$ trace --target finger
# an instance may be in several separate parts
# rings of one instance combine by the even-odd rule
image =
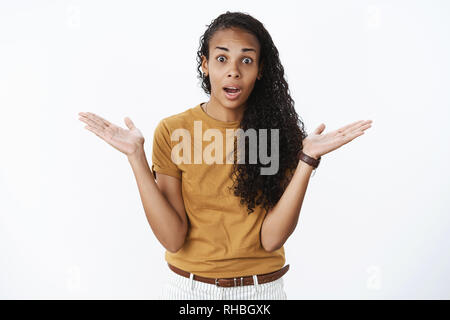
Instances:
[[[134,123],[132,121],[129,117],[125,117],[125,123],[129,129],[134,129],[135,127]]]
[[[314,130],[314,134],[320,134],[324,131],[325,127],[325,124],[321,123],[323,124],[321,124]]]
[[[366,130],[371,127],[371,120],[367,121],[363,124],[362,124],[356,128],[352,131],[350,132],[352,133],[356,133]]]
[[[358,121],[351,126],[348,127],[344,132],[344,134],[348,134],[355,131],[356,130],[360,130],[363,126],[367,126],[367,125],[372,123],[372,120],[368,120],[364,121],[365,120],[362,120]]]
[[[89,118],[85,117],[80,117],[79,120],[89,125],[90,126],[99,130],[104,130],[104,128],[102,127],[96,122]]]
[[[344,131],[339,133],[341,133],[342,134],[338,135],[338,138],[344,139],[346,143],[352,140],[356,137],[364,133],[364,129],[365,130],[371,127],[372,120],[364,121],[365,120],[360,120],[346,126],[348,128]]]
[[[101,126],[103,127],[107,127],[111,125],[111,123],[105,119],[95,114],[95,113],[88,112],[87,111],[86,116],[96,122]]]
[[[83,115],[81,115],[80,120],[86,120],[83,122],[85,122],[91,125],[92,126],[97,127],[102,129],[102,130],[106,128],[106,126],[100,121],[91,115],[90,115],[86,113]]]
[[[96,118],[103,122],[106,126],[110,126],[111,124],[110,122],[100,116],[99,116],[95,114],[93,114]]]
[[[357,125],[358,125],[358,124],[363,122],[363,120],[359,120],[349,124],[342,127],[337,130],[335,130],[339,133],[344,133],[348,130]]]
[[[359,131],[351,135],[351,137],[350,141],[351,141],[360,136],[364,134],[366,132],[362,131]]]
[[[106,140],[106,138],[102,132],[102,131],[99,130],[88,125],[84,127],[86,129],[92,132],[104,140]]]
[[[348,134],[341,136],[337,137],[336,144],[340,147],[348,143],[357,137],[365,133],[363,132],[358,132],[356,133]]]
[[[343,135],[344,143],[342,144],[345,144],[353,140],[359,136],[363,135],[365,132],[364,130],[368,128],[370,128],[371,124],[367,124],[349,133],[347,133],[344,137]]]

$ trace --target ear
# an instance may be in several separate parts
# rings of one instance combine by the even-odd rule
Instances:
[[[208,62],[205,56],[203,54],[202,56],[202,61],[201,65],[203,74],[204,72],[205,78],[208,74]]]

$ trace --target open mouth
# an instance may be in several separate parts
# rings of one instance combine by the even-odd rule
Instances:
[[[237,88],[228,87],[224,87],[223,90],[225,91],[225,95],[228,99],[233,100],[237,98],[240,94],[241,93],[241,89]]]

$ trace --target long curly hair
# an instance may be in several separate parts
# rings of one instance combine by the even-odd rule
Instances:
[[[278,51],[270,35],[261,22],[246,13],[228,11],[214,19],[200,38],[200,45],[197,52],[198,76],[202,88],[207,95],[211,95],[211,86],[209,76],[204,75],[201,68],[203,54],[209,62],[209,43],[215,32],[221,30],[233,27],[239,28],[252,34],[258,39],[260,46],[260,54],[259,67],[263,63],[262,78],[256,81],[253,89],[246,103],[246,108],[239,127],[245,131],[250,128],[257,130],[266,128],[269,133],[271,128],[279,128],[279,171],[273,175],[260,175],[261,167],[267,167],[258,160],[256,164],[250,164],[247,158],[244,163],[234,163],[232,172],[230,177],[233,181],[234,196],[241,196],[240,204],[247,204],[248,215],[253,212],[255,207],[260,205],[267,212],[276,205],[290,181],[298,164],[299,154],[303,147],[302,142],[307,135],[302,121],[294,107],[294,101],[291,97],[287,82],[284,78],[284,69],[280,61]],[[245,151],[246,159],[249,152],[248,139],[245,139]],[[270,143],[267,147],[267,152],[272,155]]]

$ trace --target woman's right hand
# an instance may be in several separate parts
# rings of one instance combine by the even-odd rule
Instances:
[[[80,112],[79,115],[80,116],[79,120],[87,124],[85,128],[91,131],[101,138],[116,149],[128,156],[132,155],[141,149],[143,149],[143,145],[145,140],[141,132],[127,116],[124,121],[129,130],[120,127],[91,112]]]

